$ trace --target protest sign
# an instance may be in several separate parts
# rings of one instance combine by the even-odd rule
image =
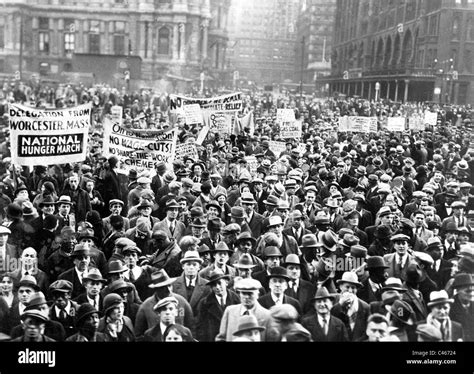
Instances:
[[[273,141],[269,141],[269,148],[275,155],[277,159],[281,156],[279,155],[286,150],[286,143],[284,142]]]
[[[232,130],[232,126],[234,114],[226,112],[209,112],[209,127],[211,132],[217,132],[221,134],[230,134]]]
[[[183,96],[177,95],[170,95],[170,109],[174,111],[187,105],[198,104],[203,111],[205,109],[210,111],[229,112],[241,111],[243,107],[241,93],[235,93],[212,98],[191,98]]]
[[[105,157],[116,156],[120,161],[120,170],[126,172],[132,168],[137,170],[154,169],[156,165],[162,162],[170,164],[174,161],[174,157],[178,132],[174,129],[163,131],[136,131],[132,129],[126,129],[116,124],[111,123],[110,119],[105,119],[103,151]]]
[[[202,114],[202,110],[198,104],[192,104],[190,105],[184,105],[184,108],[183,108],[185,116],[186,124],[190,125],[193,124],[201,124],[203,120]]]
[[[255,177],[257,174],[257,169],[259,165],[259,164],[256,157],[254,156],[246,156],[245,159],[247,162],[248,169],[252,177]]]
[[[435,112],[425,111],[424,118],[424,122],[425,126],[436,126],[438,117],[438,114]]]
[[[84,105],[72,108],[53,110],[41,110],[11,103],[8,108],[12,157],[12,163],[16,165],[27,166],[59,164],[81,162],[85,160],[88,140],[88,132],[91,122],[91,104]]]
[[[203,127],[200,132],[197,139],[196,140],[196,144],[201,145],[203,145],[202,144],[206,138],[208,134],[210,129],[208,125],[207,125]]]
[[[111,110],[112,120],[113,123],[116,124],[122,125],[123,123],[123,107],[121,106],[112,106]]]
[[[177,144],[176,147],[175,155],[175,159],[182,160],[186,157],[190,157],[194,160],[198,160],[199,155],[196,146],[196,144],[192,143],[186,143],[182,144]]]
[[[338,132],[357,132],[366,133],[377,132],[377,117],[362,117],[352,116],[350,117],[343,117],[339,118],[339,123]]]
[[[302,134],[302,123],[299,121],[295,121],[293,122],[285,122],[281,124],[280,125],[280,136],[285,139],[291,138],[295,138],[296,139],[301,138]]]
[[[425,126],[423,117],[419,115],[413,115],[408,119],[409,123],[409,129],[415,131],[423,131],[425,130]]]
[[[291,123],[296,121],[295,117],[295,113],[293,109],[277,109],[277,117],[276,122],[281,124],[282,123],[289,122]]]
[[[406,127],[406,118],[404,117],[388,117],[387,120],[387,129],[390,131],[397,132],[401,132],[405,131]]]

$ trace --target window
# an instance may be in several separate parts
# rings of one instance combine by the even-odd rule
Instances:
[[[98,54],[100,54],[100,25],[100,21],[92,21],[90,22],[89,43],[89,53]]]
[[[66,54],[73,53],[75,49],[75,34],[73,33],[65,33],[64,36],[64,50]]]
[[[42,30],[49,30],[49,18],[41,17],[39,19],[39,29]]]
[[[45,54],[49,54],[50,49],[49,42],[49,32],[39,32],[38,36],[39,44],[39,51],[45,53]]]
[[[0,25],[0,49],[3,49],[5,46],[4,38],[5,34],[5,27],[4,25]]]
[[[125,43],[124,39],[125,39],[124,35],[114,35],[113,41],[114,45],[114,54],[119,55],[124,55],[125,53]]]
[[[159,29],[158,38],[158,54],[161,55],[169,55],[170,49],[170,31],[167,27],[163,27]]]
[[[452,30],[452,39],[454,40],[458,40],[460,35],[460,21],[459,17],[455,17],[453,21]]]

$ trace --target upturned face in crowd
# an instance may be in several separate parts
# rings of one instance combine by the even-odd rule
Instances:
[[[443,177],[442,173],[438,172],[436,172],[433,177],[433,179],[436,183],[440,183],[443,178]]]
[[[18,290],[18,296],[20,303],[24,304],[22,305],[27,305],[34,291],[33,288],[25,286],[20,286]]]
[[[178,315],[178,311],[177,307],[175,303],[171,303],[161,308],[158,312],[160,320],[160,322],[168,326],[175,323],[175,320]]]
[[[29,200],[29,198],[28,191],[26,190],[22,190],[18,192],[17,197],[18,199],[25,200]]]
[[[259,183],[254,183],[254,190],[257,192],[259,192],[263,190],[263,184],[258,182]]]
[[[197,227],[193,226],[191,228],[192,235],[197,238],[201,238],[205,231],[205,228],[201,227]]]
[[[279,225],[275,225],[269,228],[268,231],[269,232],[276,234],[278,237],[282,237],[283,227],[283,225],[281,224]]]
[[[227,292],[226,293],[227,287],[227,280],[223,279],[219,279],[219,280],[213,283],[211,287],[213,292],[217,297],[221,297],[225,295]]]
[[[12,279],[8,276],[3,276],[0,285],[0,292],[4,295],[8,295],[12,292],[13,288],[13,283]]]
[[[423,227],[425,220],[425,215],[419,213],[415,215],[414,220],[415,225],[418,229],[418,227]]]
[[[474,285],[467,285],[469,286],[465,286],[458,289],[457,294],[462,304],[466,304],[473,303],[474,301]]]
[[[122,210],[122,205],[117,203],[111,205],[110,210],[112,214],[113,215],[117,216],[121,214]]]
[[[69,184],[72,190],[76,190],[77,189],[79,185],[79,181],[78,177],[73,175],[69,179]]]
[[[126,266],[130,269],[133,269],[136,265],[137,267],[138,259],[138,253],[134,251],[128,251],[124,253],[124,262]]]
[[[387,214],[381,217],[380,218],[381,224],[389,226],[393,224],[394,220],[394,215],[392,214]]]
[[[58,209],[58,213],[63,216],[65,216],[69,215],[71,209],[69,204],[60,204]]]
[[[322,315],[328,315],[333,305],[333,303],[331,299],[327,298],[322,298],[324,299],[316,299],[314,303],[317,314]]]
[[[94,298],[99,294],[103,287],[103,283],[98,281],[88,280],[84,282],[87,294],[89,297]]]
[[[94,187],[94,182],[92,181],[88,181],[85,186],[86,187],[86,191],[90,193],[91,192],[93,191]]]
[[[21,256],[22,265],[26,268],[30,268],[35,266],[37,262],[37,255],[36,251],[32,248],[26,248],[23,252]]]
[[[288,275],[292,280],[296,280],[300,278],[301,274],[301,270],[300,266],[293,264],[291,264],[287,266],[287,271]]]
[[[451,243],[455,242],[458,238],[458,232],[454,231],[448,231],[450,232],[446,232],[445,237],[447,241]]]
[[[393,246],[397,254],[402,255],[403,255],[407,252],[408,248],[408,242],[403,240],[397,240],[393,242]]]
[[[220,267],[224,267],[227,263],[229,259],[229,253],[226,251],[216,251],[214,255],[215,263]]]
[[[311,191],[306,193],[306,201],[307,205],[312,205],[315,201],[316,195],[315,193]]]
[[[53,215],[55,211],[55,205],[53,204],[45,204],[44,206],[43,204],[42,212],[46,215]]]
[[[258,297],[258,290],[239,290],[238,292],[240,299],[242,305],[248,309],[252,309],[257,301]]]
[[[100,320],[99,315],[98,313],[92,313],[84,319],[84,326],[86,327],[90,326],[93,330],[97,330],[98,329]]]
[[[449,314],[450,310],[451,307],[449,303],[439,303],[441,304],[434,305],[431,310],[431,313],[435,319],[441,322],[446,320],[449,318]]]
[[[195,261],[187,261],[183,264],[183,268],[184,274],[185,276],[191,278],[195,278],[197,275],[200,269],[200,265],[199,262]]]
[[[208,209],[207,214],[208,212],[208,218],[210,219],[219,217],[219,212],[217,208],[215,207],[210,206]]]

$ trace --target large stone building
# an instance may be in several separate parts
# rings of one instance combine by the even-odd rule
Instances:
[[[300,74],[297,80],[303,79],[304,84],[311,84],[318,91],[322,93],[326,90],[325,84],[319,84],[321,78],[330,75],[331,71],[331,56],[335,10],[336,10],[336,0],[303,0],[301,5],[297,23],[297,38],[296,71]]]
[[[295,55],[296,25],[300,0],[234,0],[231,8],[232,20],[229,27],[230,35],[230,46],[232,54],[230,63],[233,70],[238,71],[240,80],[245,81],[250,81],[260,86],[280,83],[286,80],[295,81]]]
[[[65,76],[79,76],[83,73],[95,73],[95,80],[121,85],[129,73],[132,81],[151,83],[160,80],[179,82],[198,82],[202,74],[208,80],[218,81],[226,75],[227,22],[230,0],[17,0],[3,0],[0,6],[0,73],[10,73],[18,71],[24,74],[37,73],[40,77],[60,80]]]
[[[332,56],[332,76],[327,80],[333,91],[350,95],[358,95],[368,98],[380,97],[400,101],[433,101],[443,103],[472,103],[474,99],[474,0],[337,0],[337,6],[335,24],[335,37]]]

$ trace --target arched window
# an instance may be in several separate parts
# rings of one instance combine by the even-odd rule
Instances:
[[[158,36],[158,54],[161,55],[169,55],[170,51],[170,31],[167,27],[163,27],[159,29]]]
[[[458,40],[460,36],[460,21],[458,17],[455,17],[453,21],[452,28],[452,39],[454,40]]]

